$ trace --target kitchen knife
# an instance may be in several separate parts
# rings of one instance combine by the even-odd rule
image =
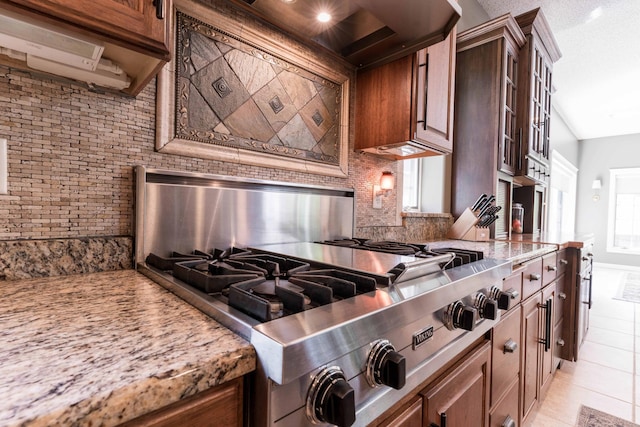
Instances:
[[[492,217],[490,221],[484,226],[487,227],[488,227],[496,221],[499,217],[498,215],[492,215]]]
[[[480,217],[485,214],[486,214],[489,207],[491,207],[491,203],[495,200],[495,195],[490,195],[492,196],[487,197],[484,201],[479,208],[479,212],[478,216]]]
[[[483,193],[479,197],[476,201],[472,206],[471,210],[475,212],[476,211],[478,210],[484,201],[488,196],[487,195]]]

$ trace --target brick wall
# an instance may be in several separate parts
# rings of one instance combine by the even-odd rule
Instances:
[[[0,66],[0,136],[8,140],[9,196],[0,196],[0,240],[59,238],[93,236],[133,236],[133,166],[140,164],[152,167],[274,180],[355,188],[357,197],[357,226],[391,225],[396,219],[395,196],[390,197],[383,210],[372,210],[371,205],[371,188],[383,170],[396,170],[395,163],[366,154],[360,154],[350,150],[350,177],[345,179],[172,155],[161,154],[154,151],[155,103],[155,82],[150,83],[135,99],[92,92],[79,85],[63,81],[35,78],[22,71]]]

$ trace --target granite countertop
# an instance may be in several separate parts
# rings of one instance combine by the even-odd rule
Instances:
[[[183,398],[251,372],[255,369],[256,358],[254,350],[249,343],[134,270],[121,270],[112,272],[0,282],[0,396],[0,426],[47,426],[51,425],[112,426],[175,402]]]
[[[577,248],[583,248],[587,242],[593,242],[595,236],[591,233],[562,233],[518,234],[514,233],[510,237],[498,240],[517,242],[552,244],[557,245],[559,249],[570,247]]]
[[[557,245],[551,244],[521,242],[499,241],[494,240],[481,242],[458,240],[443,240],[445,241],[430,242],[426,243],[432,248],[445,248],[449,247],[454,248],[482,251],[485,258],[505,259],[511,261],[514,266],[555,251],[558,249]]]

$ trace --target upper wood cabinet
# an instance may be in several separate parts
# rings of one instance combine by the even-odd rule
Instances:
[[[453,110],[455,71],[456,33],[455,28],[445,40],[408,56],[372,69],[368,69],[357,74],[356,89],[355,149],[373,153],[396,159],[403,159],[452,153],[453,147]]]
[[[519,51],[526,41],[523,34],[514,18],[509,15],[505,15],[459,34],[457,38],[454,138],[456,148],[453,154],[452,199],[452,213],[459,216],[466,207],[471,206],[480,194],[497,194],[501,202],[510,202],[510,185],[500,189],[499,173],[511,177],[516,171],[518,134],[516,124],[518,111],[517,94],[519,87]],[[508,218],[510,206],[503,206],[501,217]],[[509,225],[507,220],[501,228]]]
[[[171,57],[169,38],[172,7],[172,0],[0,0],[0,6],[18,13],[33,22],[56,26],[61,29],[88,36],[101,40],[104,44],[103,58],[110,60],[121,68],[131,79],[131,85],[121,92],[136,96]],[[13,62],[12,66],[22,66]]]
[[[166,17],[170,12],[170,0],[157,0],[163,14],[161,20],[157,16],[158,9],[152,0],[10,0],[10,2],[47,15],[67,24],[87,29],[96,34],[100,34],[111,38],[113,42],[122,46],[136,49],[162,59],[169,59],[168,31],[166,25],[167,21]]]
[[[548,183],[550,174],[549,169],[550,146],[551,98],[553,90],[552,81],[553,64],[562,56],[548,24],[541,10],[537,8],[515,18],[526,37],[527,41],[521,52],[520,80],[518,126],[521,136],[517,175],[523,186],[535,183]]]

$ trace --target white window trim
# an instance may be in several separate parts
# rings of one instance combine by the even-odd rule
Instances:
[[[621,168],[619,169],[610,169],[609,182],[609,198],[608,215],[607,238],[607,252],[612,253],[635,255],[640,255],[640,250],[626,249],[614,246],[615,215],[616,203],[616,177],[624,175],[640,175],[640,168]]]

